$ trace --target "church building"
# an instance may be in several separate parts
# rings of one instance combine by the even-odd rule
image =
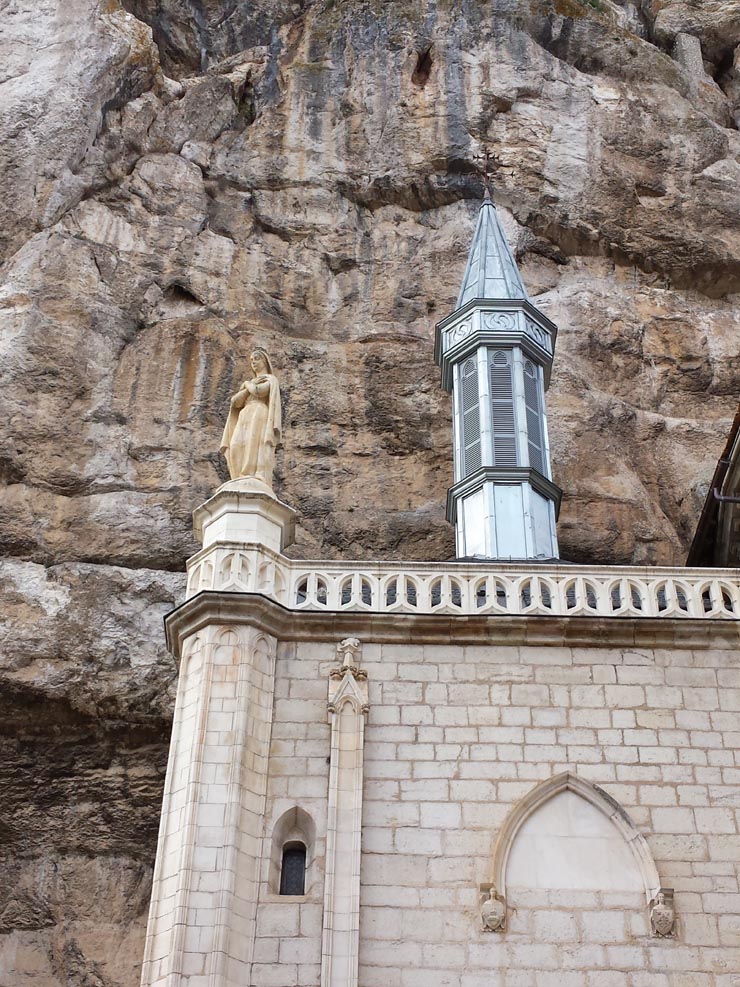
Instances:
[[[621,567],[573,565],[559,559],[556,523],[561,495],[551,471],[545,401],[558,330],[530,299],[487,191],[478,218],[455,309],[437,325],[435,355],[454,410],[454,477],[446,508],[456,533],[456,561],[295,561],[282,554],[293,538],[296,514],[270,488],[279,419],[279,389],[267,354],[253,356],[254,378],[233,398],[224,443],[233,477],[193,513],[201,550],[189,560],[187,600],[166,618],[167,643],[180,666],[141,987],[738,987],[740,983],[740,664],[738,656],[740,589],[736,569]]]

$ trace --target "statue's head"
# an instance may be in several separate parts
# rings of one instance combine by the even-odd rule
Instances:
[[[252,370],[255,376],[268,373],[272,374],[272,369],[269,357],[265,350],[261,348],[257,348],[251,353],[250,362]]]

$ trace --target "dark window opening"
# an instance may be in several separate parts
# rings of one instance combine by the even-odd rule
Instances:
[[[305,844],[298,841],[285,843],[283,848],[280,884],[280,895],[305,895],[306,848]]]

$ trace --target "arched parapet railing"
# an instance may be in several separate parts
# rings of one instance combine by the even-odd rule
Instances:
[[[403,578],[403,598],[406,609],[413,611],[418,610],[421,591],[419,580],[406,575]]]
[[[518,590],[518,580],[513,580],[501,575],[490,574],[481,579],[473,580],[468,596],[468,612],[475,612],[506,615],[518,613],[520,606]]]
[[[557,587],[546,578],[533,574],[520,578],[516,583],[519,609],[522,614],[548,614],[553,612],[553,601],[557,594]]]
[[[506,896],[506,875],[510,853],[519,832],[526,821],[547,802],[562,792],[571,791],[585,800],[605,815],[613,824],[633,855],[641,876],[648,906],[655,899],[661,889],[658,871],[646,840],[622,806],[604,790],[571,772],[564,772],[537,785],[509,813],[495,841],[492,854],[489,885],[505,902]]]
[[[678,580],[660,580],[651,584],[650,589],[652,612],[660,616],[688,617],[693,615],[691,605],[692,596],[690,588]]]
[[[737,587],[732,585],[729,581],[717,578],[704,581],[698,588],[698,592],[701,599],[701,610],[703,616],[719,618],[736,617],[740,614],[740,600]]]
[[[207,558],[200,561],[189,569],[187,587],[187,596],[194,595],[204,590],[209,590],[214,588],[214,563],[212,559]]]
[[[257,592],[272,597],[282,603],[285,603],[285,593],[286,581],[280,566],[275,564],[271,559],[262,563],[259,568],[257,583]]]
[[[294,584],[294,597],[292,603],[296,609],[323,609],[329,606],[329,581],[326,575],[320,572],[312,571],[307,573],[299,575]]]
[[[217,588],[224,590],[233,589],[240,591],[247,591],[251,588],[250,583],[250,565],[245,553],[237,551],[223,553],[218,566],[218,581]]]
[[[432,612],[461,612],[463,605],[463,593],[467,598],[467,584],[463,585],[463,580],[444,574],[429,582],[430,607]]]
[[[579,576],[566,581],[562,586],[561,590],[565,611],[570,615],[596,615],[603,606],[604,586],[593,579],[583,576]]]
[[[186,591],[188,598],[200,591],[200,587],[202,576],[202,563],[199,563],[189,568]]]
[[[355,572],[339,578],[339,609],[358,610],[372,610],[377,606],[380,594],[380,586],[378,580],[364,572]]]
[[[272,598],[291,609],[487,616],[675,618],[740,620],[740,584],[731,570],[656,570],[651,572],[642,567],[610,567],[512,565],[417,564],[385,563],[369,568],[364,564],[294,561],[273,553],[222,545],[193,557],[188,570],[187,597],[204,591],[255,592]]]
[[[623,577],[607,581],[604,587],[603,600],[602,604],[605,610],[615,616],[648,616],[659,615],[656,595],[652,593],[648,584],[630,578]]]

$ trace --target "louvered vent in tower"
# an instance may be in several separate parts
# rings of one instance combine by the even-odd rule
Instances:
[[[542,474],[546,476],[541,404],[537,368],[529,361],[524,362],[524,390],[526,410],[528,445],[530,465]]]
[[[466,360],[462,366],[460,374],[460,410],[462,425],[463,463],[463,478],[481,468],[481,442],[479,396],[477,369],[477,360],[473,357]]]
[[[494,461],[496,467],[514,467],[518,466],[517,457],[511,354],[504,351],[489,352],[489,371],[492,408],[492,422]]]

